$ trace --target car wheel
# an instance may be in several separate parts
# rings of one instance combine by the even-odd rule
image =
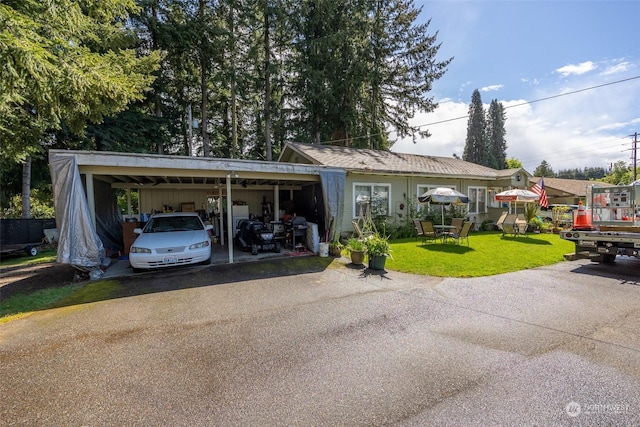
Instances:
[[[28,254],[33,257],[34,256],[36,256],[38,252],[36,247],[32,246],[33,247],[28,248]]]
[[[281,251],[281,246],[280,242],[276,242],[274,246],[274,252],[276,253],[280,253]]]
[[[251,249],[252,256],[253,255],[257,255],[258,253],[258,245],[254,244],[252,244]]]

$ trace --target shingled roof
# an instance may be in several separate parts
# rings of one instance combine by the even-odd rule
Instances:
[[[552,194],[558,196],[567,195],[574,195],[580,197],[586,197],[586,188],[593,185],[606,186],[614,186],[608,183],[585,180],[565,179],[544,177],[544,184],[548,194]],[[538,183],[541,177],[532,177],[529,184]]]
[[[486,179],[497,179],[505,176],[504,171],[499,171],[459,159],[454,158],[430,156],[337,146],[296,143],[288,143],[280,158],[282,160],[289,160],[283,157],[287,148],[299,154],[313,164],[343,168],[349,171],[384,174],[406,174],[432,176],[474,177]]]

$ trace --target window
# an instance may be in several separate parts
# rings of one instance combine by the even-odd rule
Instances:
[[[488,201],[489,207],[494,208],[500,208],[504,207],[505,203],[497,200],[495,199],[495,195],[503,191],[503,187],[493,187],[488,190]]]
[[[353,201],[354,205],[353,214],[356,219],[361,215],[366,216],[369,211],[372,218],[383,216],[389,216],[390,208],[390,202],[391,184],[384,184],[354,183],[353,191],[354,197]]]
[[[487,209],[487,201],[486,197],[487,191],[486,187],[469,187],[468,191],[469,201],[469,213],[486,213]]]

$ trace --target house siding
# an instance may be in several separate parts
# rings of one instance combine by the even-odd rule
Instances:
[[[342,227],[342,234],[346,236],[351,235],[354,230],[352,221],[359,219],[359,212],[354,212],[354,185],[358,183],[375,184],[391,184],[391,189],[389,214],[386,221],[393,223],[402,222],[408,220],[412,209],[418,209],[418,186],[436,187],[440,186],[453,187],[457,190],[468,195],[468,187],[475,187],[490,188],[492,181],[437,178],[390,175],[377,175],[349,173],[346,180],[344,213]],[[489,206],[489,195],[487,195],[487,205],[485,213],[471,214],[469,219],[475,223],[477,229],[484,220],[488,219],[493,211]]]

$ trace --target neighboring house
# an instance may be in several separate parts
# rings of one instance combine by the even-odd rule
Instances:
[[[569,205],[577,205],[581,200],[585,205],[589,204],[587,198],[587,189],[594,185],[603,186],[614,186],[611,184],[587,180],[564,179],[544,177],[544,184],[549,204],[552,205],[564,204]],[[540,181],[540,177],[530,177],[530,184],[532,186]]]
[[[372,215],[385,215],[388,221],[398,221],[408,218],[410,204],[418,205],[417,197],[431,188],[440,187],[451,187],[470,196],[467,216],[477,227],[485,220],[495,221],[499,215],[507,206],[494,200],[493,195],[503,190],[511,188],[529,188],[529,173],[522,169],[497,170],[454,158],[419,155],[336,146],[295,143],[287,143],[280,156],[279,162],[300,163],[346,169],[346,178],[343,219],[340,229],[344,232],[353,230],[352,221],[357,219],[370,207]]]

